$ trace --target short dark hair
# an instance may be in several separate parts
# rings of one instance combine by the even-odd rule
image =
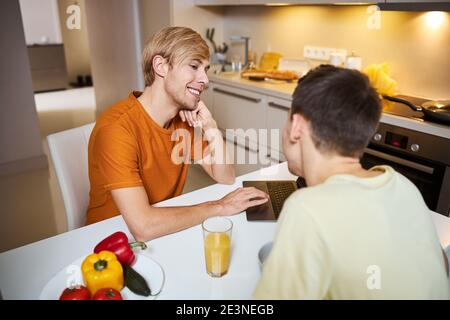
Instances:
[[[322,65],[309,72],[299,80],[293,95],[291,114],[300,114],[311,123],[312,139],[318,150],[325,153],[334,152],[343,156],[360,157],[368,144],[378,125],[381,114],[381,106],[380,99],[375,89],[371,86],[368,77],[356,70],[345,69],[328,65]]]

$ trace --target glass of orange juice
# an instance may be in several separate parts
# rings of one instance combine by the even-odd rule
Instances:
[[[206,270],[209,275],[213,277],[220,277],[226,274],[228,270],[230,260],[231,248],[231,236],[233,224],[230,219],[223,217],[212,217],[205,220],[202,224],[204,243]]]

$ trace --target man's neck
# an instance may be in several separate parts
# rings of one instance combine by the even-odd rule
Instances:
[[[330,177],[339,174],[347,174],[362,178],[367,178],[376,176],[382,173],[375,171],[370,171],[363,169],[358,158],[346,157],[335,155],[327,156],[318,153],[313,157],[306,157],[303,162],[304,166],[305,178],[308,186],[314,186],[322,183]]]
[[[138,100],[144,108],[148,114],[157,124],[163,128],[167,128],[170,124],[173,118],[175,118],[179,110],[177,106],[171,98],[167,94],[163,88],[158,88],[159,84],[155,83],[153,85],[145,88],[143,93],[138,99]]]

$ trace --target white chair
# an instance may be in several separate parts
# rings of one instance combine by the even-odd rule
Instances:
[[[88,164],[88,146],[89,138],[95,123],[91,123],[86,125],[49,135],[47,138],[50,153],[62,195],[66,213],[68,231],[81,227],[85,225],[87,208],[88,206],[90,185],[89,187]]]

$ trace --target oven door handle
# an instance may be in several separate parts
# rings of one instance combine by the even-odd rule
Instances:
[[[394,156],[378,151],[372,149],[366,148],[364,153],[386,160],[420,171],[424,172],[428,174],[433,174],[434,172],[434,168],[433,168],[420,164],[407,160]]]

